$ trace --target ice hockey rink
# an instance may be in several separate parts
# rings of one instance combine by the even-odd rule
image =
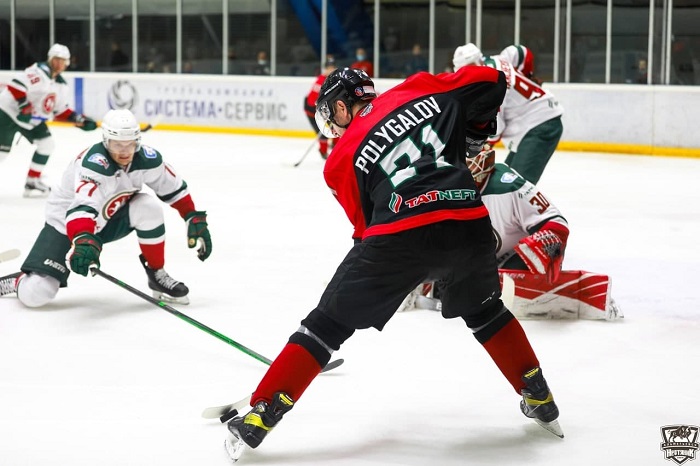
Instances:
[[[608,274],[612,277],[612,295],[625,314],[623,321],[523,321],[560,408],[565,440],[553,436],[520,414],[517,396],[460,319],[447,321],[431,310],[397,313],[383,331],[360,330],[333,357],[346,359],[342,367],[319,377],[259,449],[248,451],[238,464],[356,466],[417,465],[624,465],[647,466],[670,464],[661,448],[663,425],[700,426],[700,307],[698,300],[700,217],[700,159],[588,153],[556,152],[538,186],[566,216],[572,230],[563,267]],[[230,403],[252,392],[267,368],[261,362],[99,276],[85,278],[72,274],[68,287],[45,309],[25,309],[13,295],[0,298],[0,466],[193,466],[230,464],[223,447],[226,426],[200,418],[203,407]],[[166,270],[190,287],[191,305],[173,307],[232,339],[272,359],[316,302],[351,243],[351,225],[323,182],[321,159],[314,150],[298,168],[292,167],[311,143],[311,139],[171,132],[156,128],[142,136],[186,179],[198,208],[208,212],[214,254],[202,264],[186,246],[186,227],[175,211],[166,207]],[[43,224],[43,200],[22,198],[24,180],[33,148],[23,139],[0,166],[0,251],[18,247],[21,258],[0,264],[0,276],[17,271]],[[102,270],[146,292],[147,288],[135,235],[105,246],[101,258]],[[69,127],[53,127],[57,148],[44,173],[53,183],[79,150],[101,139],[99,131],[88,133]]]

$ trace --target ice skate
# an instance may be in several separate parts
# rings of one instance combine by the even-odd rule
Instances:
[[[294,402],[288,395],[282,392],[274,393],[271,405],[261,400],[256,404],[249,413],[244,416],[237,416],[228,422],[229,437],[225,441],[225,449],[234,463],[238,460],[247,447],[256,448],[260,445],[268,433],[272,430],[288,411],[292,409]]]
[[[183,283],[171,278],[164,268],[158,269],[153,269],[148,266],[144,256],[140,254],[139,258],[148,276],[148,285],[152,292],[154,298],[163,301],[181,304],[189,304],[189,299],[187,295],[189,291],[188,287]]]
[[[38,177],[27,177],[25,184],[25,188],[24,192],[23,197],[28,198],[45,198],[50,194],[51,188]]]
[[[526,385],[521,391],[523,399],[520,403],[521,410],[525,416],[534,420],[545,429],[561,438],[565,437],[557,419],[559,415],[559,411],[554,401],[551,393],[539,367],[537,367],[525,373],[522,378]]]
[[[18,271],[17,273],[11,274],[0,278],[0,296],[4,296],[16,292],[16,286],[18,277],[23,273]]]

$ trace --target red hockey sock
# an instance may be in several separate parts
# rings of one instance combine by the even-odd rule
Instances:
[[[145,259],[148,264],[148,267],[155,270],[163,268],[165,259],[164,256],[164,241],[156,244],[147,244],[139,243],[140,248]]]
[[[539,362],[529,342],[525,333],[517,319],[511,319],[507,324],[487,341],[483,345],[500,370],[510,383],[518,394],[525,385],[521,379],[522,375],[529,370],[539,366]]]
[[[328,152],[328,140],[326,139],[320,139],[319,142],[319,152],[323,154],[327,154]]]
[[[261,400],[270,403],[275,392],[284,392],[296,402],[312,381],[320,372],[322,368],[313,356],[303,346],[289,342],[273,362],[251,397],[251,407]]]

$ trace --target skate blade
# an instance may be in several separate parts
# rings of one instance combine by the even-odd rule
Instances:
[[[42,198],[46,198],[50,195],[50,191],[43,191],[32,189],[25,189],[23,196],[25,198],[35,198],[37,199]]]
[[[156,299],[160,301],[168,303],[186,305],[190,304],[190,300],[187,296],[179,297],[174,297],[164,293],[156,291],[152,291],[152,296]]]
[[[544,422],[537,419],[534,419],[538,424],[546,430],[560,438],[564,438],[564,434],[557,419],[550,422]]]
[[[231,461],[234,463],[238,461],[244,452],[246,450],[247,446],[243,440],[236,437],[233,433],[229,432],[228,438],[224,441],[224,446],[227,453]]]

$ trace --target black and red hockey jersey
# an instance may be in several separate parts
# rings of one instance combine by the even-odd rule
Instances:
[[[465,163],[466,138],[495,118],[506,91],[504,73],[488,67],[467,66],[453,73],[432,74],[424,72],[413,75],[402,83],[377,97],[355,117],[343,136],[339,139],[325,164],[324,175],[327,184],[342,206],[354,227],[354,239],[393,233],[445,220],[466,220],[484,217],[489,214],[481,201],[479,192]]]

